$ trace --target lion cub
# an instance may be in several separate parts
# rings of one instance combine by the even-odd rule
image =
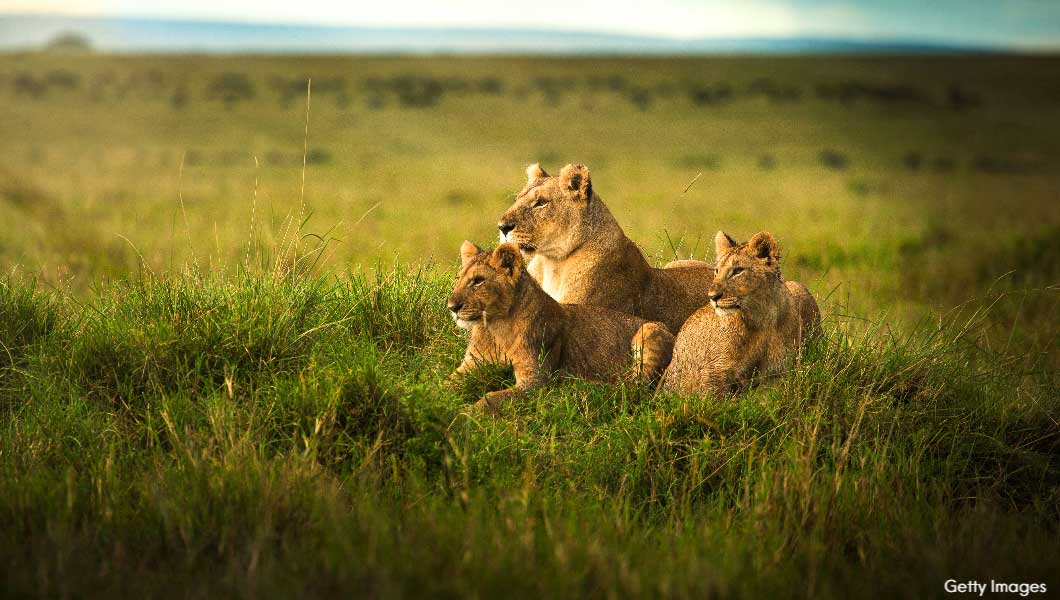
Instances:
[[[494,411],[504,402],[546,382],[550,373],[557,371],[573,376],[602,381],[616,381],[628,373],[632,364],[639,381],[656,382],[671,359],[674,337],[663,325],[598,307],[560,304],[545,293],[526,271],[518,246],[504,243],[491,252],[484,251],[466,240],[461,247],[461,267],[448,307],[458,325],[471,330],[471,337],[463,360],[453,376],[463,374],[480,362],[511,363],[517,381],[514,388],[488,393],[478,404]]]
[[[760,232],[743,244],[738,244],[722,231],[716,234],[717,271],[709,291],[710,302],[690,317],[677,335],[672,362],[664,377],[663,388],[683,393],[708,392],[714,395],[726,395],[736,387],[745,385],[753,374],[772,374],[780,371],[789,357],[799,348],[805,338],[820,327],[820,312],[810,292],[800,283],[782,280],[779,267],[780,255],[777,243],[770,233]]]

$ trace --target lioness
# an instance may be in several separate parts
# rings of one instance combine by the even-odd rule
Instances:
[[[527,168],[527,184],[498,222],[501,241],[515,243],[528,261],[528,271],[547,293],[559,302],[600,306],[665,324],[672,332],[676,332],[690,315],[709,302],[707,291],[714,273],[709,264],[693,261],[680,261],[671,268],[659,269],[651,266],[639,248],[625,234],[605,204],[594,191],[589,170],[583,165],[566,165],[557,177],[549,176],[537,163]]]
[[[717,273],[709,290],[710,303],[690,317],[677,335],[672,362],[663,378],[664,389],[685,393],[700,392],[724,395],[745,384],[753,374],[772,374],[781,370],[787,360],[801,345],[807,335],[819,329],[820,314],[816,303],[809,291],[797,281],[782,281],[779,265],[780,257],[778,245],[772,235],[766,232],[757,233],[747,243],[739,244],[720,230],[716,236]]]
[[[448,307],[458,325],[472,331],[463,361],[453,376],[459,376],[481,362],[511,363],[517,381],[514,388],[488,393],[478,404],[494,411],[505,401],[546,382],[550,373],[557,371],[586,379],[613,381],[622,377],[633,365],[637,379],[647,382],[656,382],[670,360],[674,337],[663,325],[598,307],[560,304],[546,294],[526,272],[521,254],[514,244],[502,244],[491,252],[484,252],[468,240],[461,245],[461,267]]]

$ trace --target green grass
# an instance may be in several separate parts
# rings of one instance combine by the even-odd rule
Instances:
[[[31,281],[8,278],[0,288],[0,311],[7,326],[19,321],[0,388],[0,558],[6,566],[2,587],[11,595],[287,596],[292,595],[630,596],[763,597],[936,596],[946,578],[1058,582],[1051,567],[1060,517],[1060,400],[1047,380],[1021,372],[1011,357],[985,353],[968,344],[985,321],[982,314],[898,336],[879,325],[853,338],[844,320],[830,313],[827,337],[812,344],[791,371],[734,399],[679,397],[638,388],[569,381],[530,395],[497,420],[467,409],[498,372],[455,386],[442,383],[461,357],[463,340],[444,312],[449,279],[400,269],[298,278],[248,274],[135,280],[103,286],[90,301],[39,291]]]

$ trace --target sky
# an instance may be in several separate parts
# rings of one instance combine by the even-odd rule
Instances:
[[[817,0],[654,0],[637,2],[618,0],[530,0],[522,3],[499,0],[313,0],[289,1],[243,0],[0,0],[0,14],[34,14],[149,17],[277,23],[366,26],[508,28],[606,32],[678,38],[719,37],[783,37],[800,36],[843,37],[869,40],[884,39],[926,40],[1032,48],[1060,48],[1060,0],[869,0],[855,1]]]

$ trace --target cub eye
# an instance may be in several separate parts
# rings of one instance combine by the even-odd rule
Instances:
[[[477,287],[483,284],[484,282],[484,278],[480,277],[474,277],[471,283],[472,287]]]
[[[542,198],[538,198],[535,202],[532,207],[535,208],[540,208],[548,205],[549,204],[549,200]]]
[[[741,267],[734,267],[731,271],[731,277],[735,277],[741,274],[745,271],[745,268]]]

